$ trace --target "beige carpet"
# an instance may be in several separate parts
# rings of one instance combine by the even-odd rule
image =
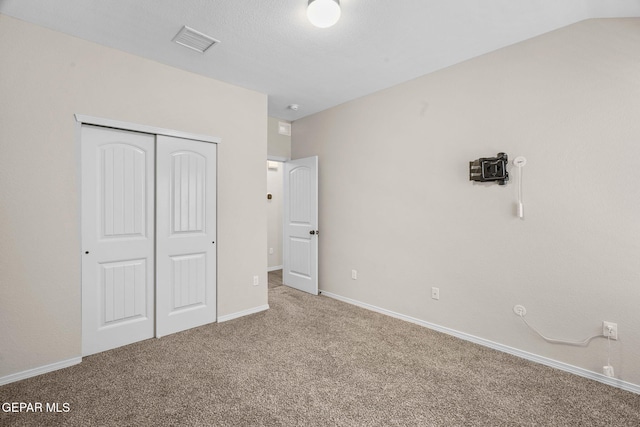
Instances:
[[[314,297],[281,285],[269,289],[269,311],[223,323],[206,326],[159,339],[153,339],[85,358],[81,365],[0,387],[0,402],[69,402],[70,412],[49,414],[36,413],[14,414],[0,412],[0,425],[137,426],[477,426],[640,426],[640,396],[510,356],[414,325],[320,296]]]

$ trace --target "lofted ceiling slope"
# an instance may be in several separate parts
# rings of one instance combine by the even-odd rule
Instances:
[[[1,13],[97,43],[236,85],[268,94],[269,115],[291,121],[503,47],[585,19],[595,18],[640,16],[640,0],[341,0],[342,17],[334,27],[323,29],[313,27],[306,19],[306,0],[0,0]],[[184,24],[221,41],[203,54],[176,44],[172,40]],[[286,107],[291,104],[300,104],[297,112]]]

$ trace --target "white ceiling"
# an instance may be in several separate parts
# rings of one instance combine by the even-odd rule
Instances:
[[[294,120],[494,50],[588,18],[640,16],[640,0],[341,0],[342,17],[334,27],[323,29],[312,27],[305,15],[307,0],[0,0],[1,13],[176,67],[268,94],[269,115],[282,119]],[[184,24],[222,41],[204,54],[193,51],[171,41]],[[300,104],[299,111],[288,110],[287,105]]]

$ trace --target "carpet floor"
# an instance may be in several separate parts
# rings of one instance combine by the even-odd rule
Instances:
[[[269,286],[270,310],[223,323],[208,325],[158,339],[147,340],[84,358],[79,365],[0,387],[0,402],[34,402],[68,404],[68,413],[0,413],[0,425],[69,426],[505,426],[640,426],[640,396],[448,336],[431,330],[321,296],[312,296],[284,286]]]

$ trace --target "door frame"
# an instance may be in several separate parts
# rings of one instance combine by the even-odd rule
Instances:
[[[285,163],[295,160],[290,157],[276,156],[268,154],[267,157],[267,161],[275,161],[280,162],[283,168],[284,168]],[[283,243],[281,257],[282,255],[282,260],[283,282],[284,280],[284,273],[286,264],[286,260],[284,256],[284,234],[283,236]],[[284,212],[285,204],[284,197],[282,202],[283,208],[283,217],[281,218],[283,227],[283,232],[285,227],[284,220]],[[317,289],[317,294],[320,294],[321,292],[319,288],[319,283]],[[318,252],[318,264],[319,264],[319,254]],[[283,187],[284,185],[284,176],[283,178]],[[319,193],[318,195],[318,204],[319,202]],[[319,271],[319,265],[316,266]],[[317,157],[316,155],[311,157]],[[317,250],[319,251],[319,246]],[[315,272],[318,274],[318,271]]]
[[[284,163],[291,160],[291,158],[289,157],[275,156],[267,154],[267,161],[272,161],[279,162],[284,168]],[[284,272],[284,264],[283,247],[281,247],[281,251],[280,256],[282,259],[282,269]],[[281,221],[283,226],[284,224],[284,220],[282,216]],[[269,272],[270,272],[269,267],[267,267],[267,276]],[[281,202],[283,209],[284,207],[284,201]],[[268,229],[268,224],[267,227]]]
[[[175,137],[219,144],[221,143],[221,138],[169,129],[146,125],[132,123],[128,122],[109,119],[79,114],[75,114],[76,124],[78,131],[82,124],[86,124],[138,132],[159,135],[171,136]]]
[[[91,125],[156,135],[161,135],[186,139],[209,143],[219,144],[222,142],[221,138],[207,135],[198,134],[148,125],[139,124],[81,114],[74,114],[75,124],[76,154],[76,180],[77,184],[76,189],[78,195],[77,210],[79,220],[76,228],[79,238],[78,254],[80,265],[79,276],[81,317],[79,322],[82,322],[82,211],[82,165],[81,161],[82,125]],[[219,303],[216,297],[216,316],[218,316],[219,311],[218,307]],[[217,255],[219,251],[216,250],[216,266],[217,264]],[[216,288],[218,283],[216,270]],[[218,215],[216,206],[216,223]],[[217,168],[217,155],[216,157],[216,170]]]

